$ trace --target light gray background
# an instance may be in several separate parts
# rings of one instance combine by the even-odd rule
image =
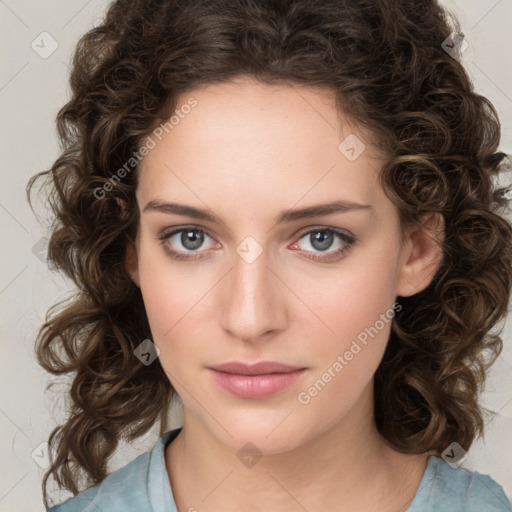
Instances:
[[[48,0],[42,3],[31,0],[0,0],[2,58],[0,79],[2,187],[0,193],[0,221],[2,229],[2,247],[0,273],[1,348],[0,462],[1,466],[0,495],[0,512],[43,512],[41,481],[44,471],[36,462],[45,458],[40,445],[46,441],[51,430],[64,419],[65,403],[58,391],[65,389],[64,380],[51,378],[36,363],[33,351],[35,336],[48,308],[71,288],[62,278],[49,272],[43,259],[34,254],[33,248],[48,231],[34,217],[25,199],[25,186],[30,176],[50,167],[59,154],[54,118],[69,96],[67,77],[71,54],[79,37],[100,20],[109,2],[105,0]],[[462,57],[478,90],[492,101],[501,117],[503,132],[501,149],[512,154],[512,76],[511,47],[512,0],[451,0],[442,2],[457,14],[469,46]],[[490,377],[484,397],[484,404],[496,413],[488,417],[485,441],[479,440],[468,453],[467,467],[490,475],[503,485],[508,495],[512,498],[512,329],[509,315],[504,332],[505,348]],[[158,435],[156,428],[133,446],[122,445],[111,462],[112,471],[153,447]],[[33,41],[39,42],[40,52],[51,50],[50,39],[39,35],[46,30],[58,43],[57,51],[43,59],[31,46]],[[57,382],[56,393],[45,393],[44,388],[49,381]],[[67,493],[54,493],[57,502],[67,498]],[[179,410],[173,421],[179,426]],[[43,49],[40,37],[47,38]]]

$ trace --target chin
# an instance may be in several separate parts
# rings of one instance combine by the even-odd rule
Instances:
[[[207,427],[220,443],[238,453],[244,447],[250,450],[249,443],[255,447],[261,454],[268,455],[284,453],[294,450],[315,436],[314,428],[309,428],[304,421],[298,421],[293,412],[288,419],[283,420],[292,409],[287,409],[288,412],[282,412],[265,415],[262,411],[255,411],[251,414],[244,415],[238,411],[233,421],[228,415],[224,415],[223,428],[218,424],[207,419]]]

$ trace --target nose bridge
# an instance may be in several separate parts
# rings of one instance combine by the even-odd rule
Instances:
[[[222,327],[238,339],[248,341],[256,341],[265,334],[282,328],[285,314],[283,299],[278,288],[274,274],[268,267],[268,259],[264,251],[254,260],[244,258],[243,252],[234,255],[234,267],[227,277],[224,289],[221,319]]]

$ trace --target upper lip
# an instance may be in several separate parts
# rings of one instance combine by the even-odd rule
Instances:
[[[221,372],[234,374],[249,375],[261,375],[275,373],[288,373],[304,369],[303,367],[292,366],[277,362],[269,361],[263,361],[253,364],[249,364],[240,362],[232,361],[209,367],[212,369]]]

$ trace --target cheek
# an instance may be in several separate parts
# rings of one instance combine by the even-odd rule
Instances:
[[[382,359],[389,336],[392,320],[396,312],[394,289],[396,276],[393,265],[380,265],[368,266],[363,261],[361,267],[354,265],[328,286],[324,288],[324,293],[318,296],[315,302],[318,314],[334,333],[322,337],[321,343],[316,344],[310,353],[315,363],[311,373],[311,378],[304,383],[297,398],[304,414],[309,417],[321,418],[324,426],[342,416],[356,404],[364,390],[369,384]],[[306,321],[303,329],[308,329]]]
[[[195,286],[194,280],[184,276],[184,270],[182,266],[173,264],[158,243],[142,238],[138,257],[139,265],[140,287],[147,315],[155,342],[159,348],[174,331],[179,323],[186,315],[192,304],[197,301],[200,290]]]
[[[155,242],[141,240],[139,255],[139,265],[140,287],[154,343],[160,351],[160,357],[164,370],[170,374],[178,376],[192,366],[182,365],[183,361],[191,361],[194,356],[197,362],[198,356],[204,353],[204,347],[200,341],[205,339],[205,326],[211,327],[211,319],[216,317],[211,311],[209,291],[213,291],[216,280],[214,275],[210,281],[205,273],[194,272],[192,266],[171,262],[163,250]],[[214,332],[209,327],[208,331]]]
[[[185,290],[172,276],[163,276],[153,268],[141,280],[141,289],[152,335],[152,341],[159,350],[159,358],[162,368],[180,396],[190,387],[188,383],[183,390],[181,386],[182,381],[189,382],[195,375],[189,373],[193,370],[197,372],[197,355],[201,353],[201,346],[195,346],[195,341],[202,337],[192,335],[197,327],[197,317],[195,323],[192,305],[198,301],[197,290],[193,298],[189,289]],[[194,364],[187,365],[187,361]]]
[[[372,377],[382,359],[389,336],[392,320],[395,315],[395,296],[397,273],[397,254],[389,250],[387,254],[376,244],[374,250],[361,251],[358,256],[347,260],[338,273],[318,282],[315,288],[309,283],[308,305],[329,329],[322,327],[321,341],[310,348],[310,354],[315,364],[312,370],[312,378],[307,383],[310,388],[304,389],[304,404],[314,397],[317,407],[323,403],[332,406],[334,400],[338,407],[344,410],[352,405]],[[304,332],[312,333],[306,338],[319,339],[320,336],[313,337],[312,324],[305,319],[302,326]],[[319,329],[319,324],[315,322],[315,329]],[[323,284],[320,291],[318,283]]]
[[[372,327],[378,321],[377,327],[382,329],[381,314],[385,314],[395,304],[397,275],[397,261],[396,254],[390,251],[384,255],[382,250],[367,251],[357,253],[337,270],[328,274],[323,278],[313,277],[303,284],[301,292],[313,312],[322,320],[326,327],[325,332],[331,334],[326,337],[332,341],[328,344],[341,348],[361,333]]]

